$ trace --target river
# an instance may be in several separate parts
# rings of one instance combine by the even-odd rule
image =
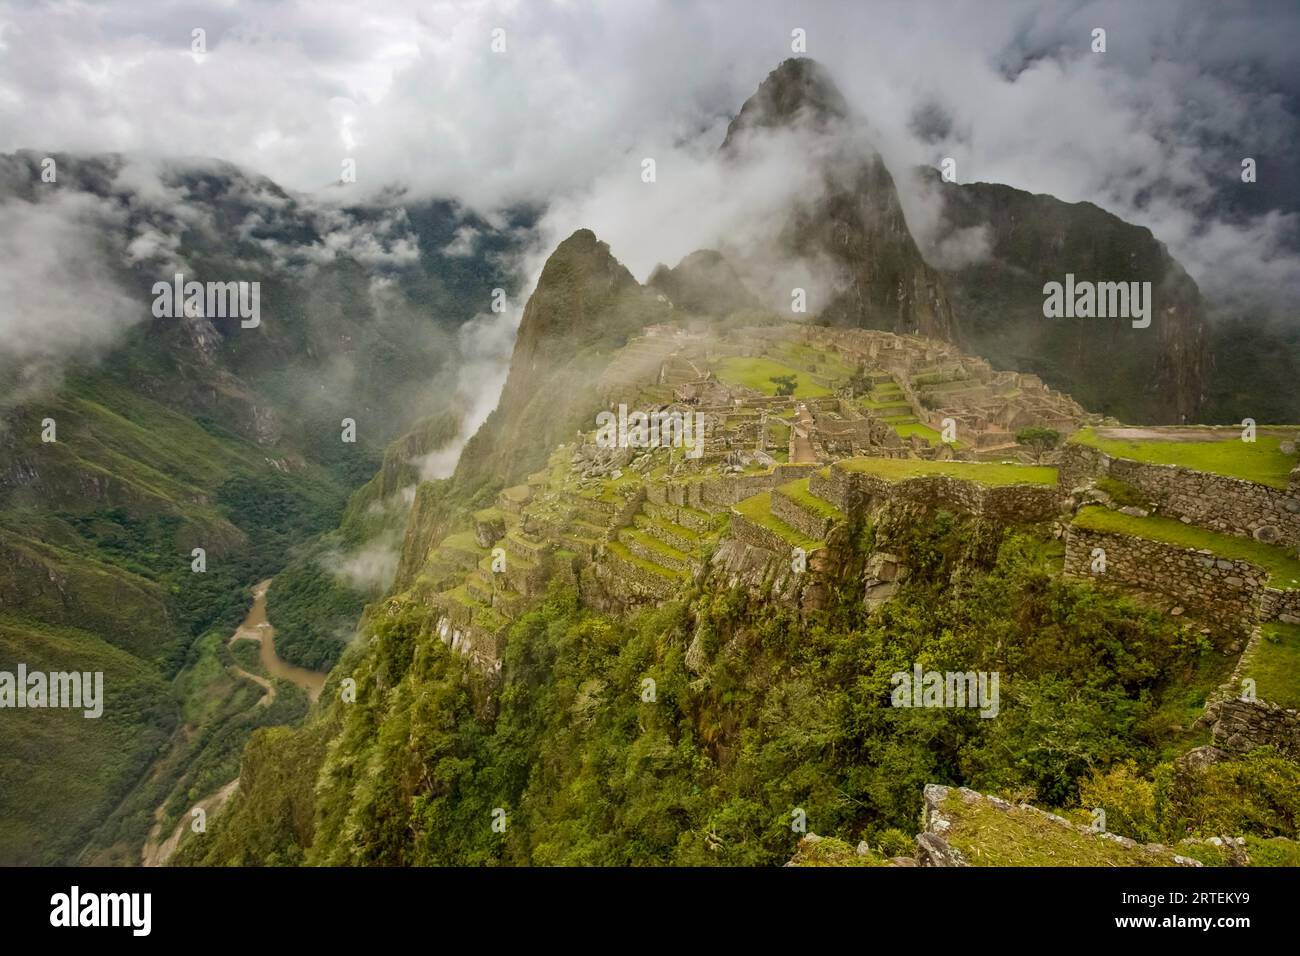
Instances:
[[[229,640],[231,644],[239,640],[253,640],[260,644],[259,660],[261,667],[272,677],[284,679],[304,689],[314,703],[323,689],[327,674],[287,663],[277,655],[274,645],[274,630],[266,616],[266,597],[272,578],[259,583],[254,590],[254,602],[246,617]],[[192,818],[186,814],[176,823],[170,835],[164,838],[162,827],[166,807],[165,803],[156,808],[154,824],[142,850],[142,863],[146,866],[165,865],[175,850]],[[196,803],[210,817],[219,813],[236,790],[239,782],[237,778]],[[266,678],[249,672],[236,665],[231,668],[237,676],[258,684],[265,691],[256,706],[269,706],[275,696],[275,685]]]
[[[248,614],[231,639],[231,643],[243,639],[259,641],[260,647],[259,661],[264,670],[272,677],[284,679],[304,689],[314,703],[318,699],[326,681],[327,674],[288,663],[277,655],[274,645],[274,628],[268,621],[266,611],[266,596],[273,579],[268,579],[258,583],[253,592],[255,600]]]

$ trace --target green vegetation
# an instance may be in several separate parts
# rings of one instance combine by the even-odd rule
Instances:
[[[73,859],[140,774],[177,725],[177,713],[166,683],[150,664],[88,632],[0,615],[0,669],[12,672],[17,662],[25,662],[30,670],[103,671],[103,716],[87,720],[80,711],[53,709],[8,709],[3,711],[4,731],[0,755],[0,817],[0,859],[11,865],[48,865]]]
[[[861,867],[888,866],[888,860],[877,853],[870,851],[865,854],[859,854],[856,848],[839,839],[827,837],[814,840],[806,838],[800,842],[797,853],[791,862],[794,866],[807,867]]]
[[[1057,471],[1054,467],[978,462],[942,461],[864,457],[841,461],[834,466],[850,471],[869,473],[893,481],[932,475],[939,475],[964,479],[992,486],[1027,483],[1051,485],[1057,483]]]
[[[1300,625],[1272,622],[1261,626],[1261,637],[1245,675],[1255,679],[1257,695],[1261,698],[1288,708],[1300,708]]]
[[[1059,445],[1061,438],[1060,432],[1054,429],[1039,427],[1030,427],[1019,430],[1014,437],[1017,443],[1031,447],[1035,452],[1039,456]]]
[[[793,547],[799,547],[808,552],[824,547],[824,543],[808,537],[771,513],[771,492],[764,492],[744,500],[733,506],[734,510],[747,519],[777,535]]]
[[[1151,504],[1145,495],[1132,485],[1114,478],[1106,477],[1098,479],[1095,483],[1097,488],[1109,496],[1114,503],[1120,507],[1130,506],[1150,510]]]
[[[1123,534],[1187,548],[1207,550],[1222,559],[1247,561],[1265,569],[1272,586],[1282,588],[1300,588],[1300,561],[1284,549],[1245,538],[1222,534],[1161,516],[1136,517],[1101,507],[1094,506],[1082,509],[1076,516],[1072,524],[1086,530]]]
[[[852,583],[806,625],[786,607],[751,600],[743,591],[709,590],[697,596],[692,619],[683,604],[669,604],[620,620],[587,610],[563,586],[512,625],[494,711],[479,706],[488,688],[472,666],[434,635],[427,610],[411,605],[376,617],[370,642],[350,649],[342,665],[365,687],[382,674],[391,690],[325,709],[307,727],[257,737],[244,764],[249,797],[218,822],[205,847],[187,851],[187,862],[305,862],[322,864],[769,865],[784,863],[798,851],[789,808],[805,808],[810,829],[835,837],[825,854],[809,849],[805,862],[847,861],[843,850],[861,840],[905,851],[926,782],[961,784],[1057,806],[1076,805],[1097,768],[1158,766],[1169,741],[1185,732],[1164,719],[1166,702],[1182,698],[1190,674],[1224,656],[1173,620],[1053,572],[1038,538],[1001,534],[941,512],[890,544],[913,572],[895,599],[869,615]],[[1001,674],[1001,714],[995,721],[961,710],[909,710],[890,707],[891,674],[920,662],[926,669],[995,670]],[[497,806],[506,809],[510,826],[503,837],[482,824]],[[636,691],[645,676],[656,680],[657,700],[646,704]],[[1277,827],[1241,830],[1276,837]]]
[[[1168,429],[1168,439],[1135,440],[1103,438],[1091,427],[1072,434],[1070,441],[1096,448],[1112,456],[1156,464],[1177,465],[1199,471],[1248,480],[1273,487],[1285,489],[1288,485],[1288,474],[1299,463],[1296,455],[1285,455],[1280,451],[1281,436],[1259,433],[1254,442],[1242,441],[1240,428],[1223,429],[1223,439],[1216,441],[1183,441],[1177,439],[1177,429]]]
[[[1173,843],[1189,835],[1211,836],[1245,834],[1248,839],[1267,840],[1281,836],[1293,842],[1300,834],[1300,765],[1286,759],[1269,747],[1262,747],[1238,758],[1215,763],[1188,774],[1178,774],[1172,762],[1162,762],[1145,772],[1128,760],[1094,772],[1081,786],[1081,806],[1104,808],[1109,829],[1137,840]],[[1261,865],[1277,865],[1278,860],[1296,856],[1296,847],[1253,843],[1262,851]]]
[[[11,670],[21,661],[31,669],[104,670],[106,699],[104,717],[92,721],[54,711],[9,713],[13,731],[0,739],[0,861],[9,863],[136,862],[159,805],[176,799],[175,814],[183,813],[191,791],[233,780],[250,725],[298,719],[307,707],[291,687],[270,707],[255,707],[263,690],[225,672],[236,660],[222,642],[248,611],[250,585],[274,573],[306,538],[339,522],[346,491],[328,469],[299,459],[282,472],[269,459],[282,453],[241,438],[211,418],[194,419],[105,375],[75,370],[40,409],[58,420],[58,443],[39,443],[39,420],[22,408],[6,421],[13,437],[0,451],[0,468],[40,474],[39,484],[10,486],[0,492],[0,562],[6,609],[0,618],[0,669]],[[205,548],[206,570],[192,569],[194,547]],[[188,738],[174,733],[182,722],[190,729]]]
[[[690,576],[686,573],[677,571],[649,561],[633,553],[623,543],[616,541],[606,542],[606,548],[620,559],[633,565],[641,570],[659,577],[665,577],[677,582],[686,582],[690,580]]]
[[[830,389],[805,380],[800,380],[792,392],[786,393],[778,392],[778,387],[772,379],[786,377],[798,377],[798,370],[764,357],[731,357],[719,364],[714,372],[719,380],[730,384],[746,386],[767,395],[790,394],[798,398],[810,398],[833,394]]]
[[[825,518],[837,521],[845,521],[845,515],[829,502],[809,492],[809,478],[805,477],[781,486],[777,489],[778,493],[798,503],[806,509]]]
[[[797,376],[793,375],[782,375],[780,376],[774,376],[769,379],[776,387],[775,395],[782,396],[788,396],[793,395],[797,387]]]
[[[1041,813],[1015,806],[1004,810],[981,800],[966,804],[958,793],[951,792],[944,803],[942,813],[953,825],[943,838],[975,866],[1174,866],[1173,853],[1151,854],[1137,848],[1127,848],[1112,840],[1081,832],[1052,820]]]
[[[335,663],[353,632],[365,603],[365,595],[340,583],[337,577],[320,564],[326,555],[315,550],[293,562],[277,575],[267,594],[267,616],[276,628],[276,653],[289,663],[316,670],[327,670]]]

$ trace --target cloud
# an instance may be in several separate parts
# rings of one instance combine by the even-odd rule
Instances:
[[[1287,215],[1300,212],[1299,63],[1293,54],[1300,10],[1276,4],[1098,0],[1094,2],[955,4],[946,1],[794,6],[772,0],[712,4],[571,2],[540,4],[493,0],[460,3],[407,0],[363,8],[351,3],[164,3],[151,6],[11,3],[0,7],[6,55],[0,62],[0,150],[20,147],[220,157],[333,205],[404,185],[407,197],[453,196],[482,211],[531,200],[600,217],[590,197],[618,193],[611,185],[648,154],[660,159],[661,186],[691,178],[703,189],[710,171],[672,165],[708,154],[727,119],[767,72],[790,53],[791,29],[806,29],[809,54],[825,63],[863,116],[896,178],[908,167],[954,157],[960,181],[987,180],[1096,204],[1153,230],[1189,268],[1208,295],[1226,301],[1243,282],[1288,279],[1300,238]],[[704,215],[713,226],[733,212],[684,211],[667,189],[658,190],[670,213],[625,193],[623,202],[655,221]],[[631,235],[611,245],[627,261],[674,260],[678,247],[651,254]],[[1236,174],[1246,154],[1259,160],[1261,181],[1246,187]],[[206,29],[208,53],[199,63],[190,54],[191,30]],[[951,241],[944,255],[977,254],[977,236]],[[339,186],[341,163],[356,160],[358,183]],[[1107,29],[1107,53],[1091,52],[1091,30]],[[905,194],[909,219],[924,217],[923,201]],[[505,52],[491,51],[492,29],[505,30]]]
[[[111,343],[123,330],[149,316],[148,305],[125,294],[118,280],[120,261],[104,239],[105,233],[125,229],[125,211],[98,197],[83,193],[59,192],[40,204],[12,198],[0,205],[0,368],[21,381],[34,384],[67,357],[89,358]]]
[[[319,558],[320,566],[343,583],[359,591],[374,594],[383,593],[393,582],[400,559],[401,535],[395,531],[385,533],[371,540],[353,552],[328,551]]]

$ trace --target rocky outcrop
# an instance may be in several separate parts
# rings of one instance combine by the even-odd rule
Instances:
[[[1064,817],[1024,804],[1019,804],[971,790],[931,784],[924,789],[924,829],[917,839],[917,860],[921,866],[1036,865],[1203,866],[1197,861],[1161,844],[1142,844],[1129,838],[1068,821]]]

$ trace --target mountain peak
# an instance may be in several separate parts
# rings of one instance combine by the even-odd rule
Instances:
[[[848,105],[826,68],[816,61],[808,58],[790,58],[784,61],[767,76],[730,124],[722,146],[724,151],[734,147],[737,137],[744,132],[756,128],[772,128],[807,123],[815,127],[823,127],[846,118],[849,114]]]

